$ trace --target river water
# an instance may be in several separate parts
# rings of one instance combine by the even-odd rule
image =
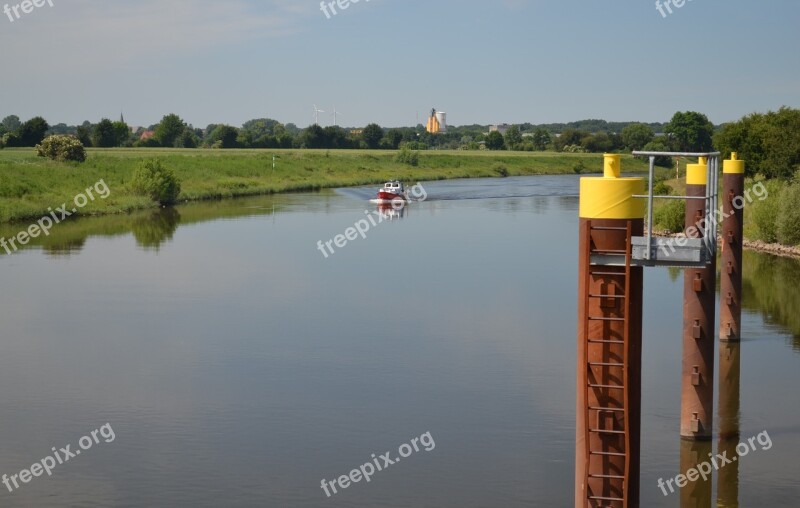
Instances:
[[[363,507],[571,507],[574,478],[575,367],[578,179],[574,176],[540,176],[422,183],[428,198],[399,213],[380,213],[369,203],[374,187],[212,202],[132,215],[65,222],[25,250],[0,259],[2,341],[0,345],[0,474],[14,475],[69,445],[82,453],[10,489],[0,484],[0,506],[105,506],[156,507],[234,506]],[[682,287],[680,271],[650,268],[645,273],[641,506],[709,506],[718,498],[726,506],[798,506],[800,441],[800,265],[795,261],[747,252],[743,328],[738,415],[734,415],[741,438],[768,434],[772,447],[760,445],[708,482],[665,496],[657,483],[683,472],[679,435]],[[334,493],[321,486],[375,460],[383,469]],[[353,240],[337,236],[366,223],[369,229]],[[707,452],[731,448],[715,438]],[[10,236],[24,225],[5,226],[0,235]],[[378,459],[389,450],[393,465]]]

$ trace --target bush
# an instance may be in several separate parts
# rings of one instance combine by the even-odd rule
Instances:
[[[642,149],[642,151],[649,151],[666,152],[671,151],[664,141],[659,138],[647,143]],[[673,161],[671,157],[663,156],[656,156],[654,163],[657,166],[669,168],[673,167]]]
[[[566,153],[587,153],[587,151],[583,146],[575,144],[571,144],[573,145],[565,145],[563,148],[563,152]]]
[[[80,140],[72,136],[64,135],[55,135],[45,138],[40,144],[36,145],[37,156],[46,157],[52,160],[63,162],[71,161],[78,162],[85,162],[86,156],[84,147]]]
[[[749,204],[745,213],[750,214],[756,230],[755,235],[758,239],[768,243],[773,243],[777,242],[777,219],[781,211],[781,204],[780,199],[785,184],[779,180],[768,180],[763,182],[768,192],[768,197],[763,201],[757,200]]]
[[[776,236],[779,243],[792,246],[800,245],[800,181],[796,180],[793,184],[785,187],[780,195],[779,213],[776,220]]]
[[[133,146],[137,148],[156,148],[160,147],[160,143],[156,139],[151,137],[152,138],[141,139],[134,142]]]
[[[169,205],[174,204],[177,200],[181,187],[179,182],[172,171],[162,165],[160,160],[154,159],[152,160],[143,162],[134,172],[133,178],[131,184],[132,190],[137,194],[147,196],[162,205]]]
[[[410,150],[407,146],[403,146],[399,151],[394,158],[395,162],[406,164],[416,167],[419,163],[419,151]]]
[[[670,200],[662,200],[664,203],[654,209],[654,224],[659,228],[672,233],[683,231],[685,224],[685,200],[672,199]]]
[[[671,187],[663,181],[658,181],[654,184],[653,189],[654,195],[670,195],[672,191]]]
[[[503,164],[498,162],[498,163],[493,164],[492,168],[495,173],[500,177],[504,178],[509,176],[509,173],[507,167]]]

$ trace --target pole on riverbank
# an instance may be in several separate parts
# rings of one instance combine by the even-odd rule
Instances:
[[[745,168],[744,161],[738,160],[736,153],[731,153],[731,160],[725,160],[723,164],[723,202],[722,245],[720,289],[721,305],[720,309],[719,338],[723,341],[741,341],[742,260],[744,208],[745,204],[744,189]]]
[[[716,340],[715,335],[716,260],[714,256],[706,266],[698,268],[686,268],[684,275],[684,305],[681,414],[680,436],[685,439],[709,440],[712,436],[713,418],[715,347]],[[708,178],[708,161],[701,157],[699,163],[687,165],[686,205],[685,224],[687,238],[700,238],[704,229],[712,227],[712,222],[716,217],[706,217],[706,200],[707,192]]]
[[[645,203],[633,196],[644,192],[643,178],[620,178],[620,156],[606,154],[604,162],[604,177],[582,178],[580,185],[578,326],[575,497],[575,507],[639,508],[641,407],[641,355],[642,331],[643,267],[632,266],[632,236],[642,236],[644,227]]]

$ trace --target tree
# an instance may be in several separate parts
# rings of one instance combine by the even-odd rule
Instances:
[[[634,123],[624,128],[621,132],[622,141],[627,149],[633,151],[640,150],[654,139],[654,132],[648,125],[640,123]]]
[[[520,129],[515,125],[509,128],[506,133],[504,141],[506,146],[509,150],[515,150],[522,141]]]
[[[498,131],[494,131],[489,133],[486,140],[486,148],[490,150],[500,150],[504,149],[505,145],[504,139],[502,134]]]
[[[90,122],[86,121],[84,123],[76,128],[76,136],[82,145],[90,147],[92,144],[91,138],[92,132],[92,127]]]
[[[18,116],[14,115],[9,115],[2,120],[2,124],[6,132],[11,133],[16,132],[22,125],[20,120]]]
[[[214,130],[209,137],[209,139],[214,146],[225,149],[236,148],[238,145],[237,141],[239,133],[237,128],[227,125],[218,125]]]
[[[119,121],[114,121],[112,124],[114,136],[114,146],[129,146],[129,142],[131,141],[131,129],[125,122]]]
[[[42,142],[49,128],[48,124],[44,118],[37,116],[25,122],[19,129],[19,138],[20,146],[29,147],[33,147]]]
[[[367,147],[371,149],[375,149],[379,147],[384,134],[383,130],[378,124],[372,123],[365,127],[362,135]]]
[[[105,148],[117,146],[117,142],[114,130],[114,125],[109,119],[103,118],[99,123],[95,125],[91,137],[93,147]]]
[[[399,129],[394,128],[388,130],[385,137],[391,149],[398,149],[398,148],[403,140],[403,132]]]
[[[538,128],[533,132],[532,141],[535,150],[542,151],[547,149],[551,142],[551,135],[549,131],[543,128]]]
[[[712,150],[713,145],[712,141],[714,130],[714,126],[705,115],[697,112],[688,111],[686,112],[676,112],[672,119],[665,128],[665,132],[668,136],[673,149],[677,151],[690,152],[704,152]]]
[[[324,137],[324,142],[325,148],[340,149],[345,149],[351,147],[350,141],[347,137],[347,133],[341,127],[335,126],[328,126],[323,129]]]
[[[162,118],[161,122],[156,127],[154,137],[162,147],[173,147],[185,129],[186,125],[182,119],[176,114],[168,114]]]
[[[604,132],[601,132],[596,134],[584,137],[581,141],[581,146],[587,151],[593,153],[605,153],[613,151],[615,147],[614,145],[614,141],[609,135]]]
[[[671,151],[663,138],[657,138],[642,147],[642,151],[661,152],[666,152]],[[668,168],[671,168],[673,164],[671,157],[663,156],[657,156],[654,161],[655,165]]]
[[[302,147],[310,149],[317,149],[325,147],[325,131],[317,124],[313,124],[301,132],[299,139]]]
[[[255,119],[245,122],[242,126],[241,131],[245,132],[247,136],[254,140],[269,135],[271,136],[276,134],[275,129],[281,123],[276,120],[265,118],[260,119]]]
[[[566,146],[580,146],[584,138],[592,135],[586,131],[567,128],[562,131],[560,136],[557,137],[554,143],[557,151],[563,151]]]
[[[800,110],[783,107],[778,112],[759,113],[748,115],[736,122],[725,124],[715,136],[714,145],[725,157],[729,157],[731,152],[738,152],[739,158],[746,161],[746,171],[748,175],[762,174],[768,178],[780,178],[787,179],[800,169]]]
[[[197,148],[200,142],[199,135],[198,137],[194,129],[190,127],[186,127],[181,135],[176,142],[176,146],[182,148]]]

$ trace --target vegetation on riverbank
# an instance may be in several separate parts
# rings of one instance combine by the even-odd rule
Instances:
[[[143,160],[156,158],[177,177],[181,187],[179,202],[319,189],[380,183],[395,178],[408,182],[475,177],[494,177],[545,174],[573,174],[577,172],[598,172],[602,170],[602,159],[599,155],[562,153],[430,151],[415,152],[416,166],[409,163],[395,151],[255,150],[150,149],[88,149],[85,163],[56,162],[37,157],[33,149],[5,149],[0,152],[0,222],[27,220],[45,215],[49,207],[55,208],[103,178],[112,192],[106,200],[96,199],[78,211],[85,216],[127,212],[158,206],[151,199],[136,192],[132,184],[133,173]],[[623,155],[625,172],[645,171],[646,162]]]

